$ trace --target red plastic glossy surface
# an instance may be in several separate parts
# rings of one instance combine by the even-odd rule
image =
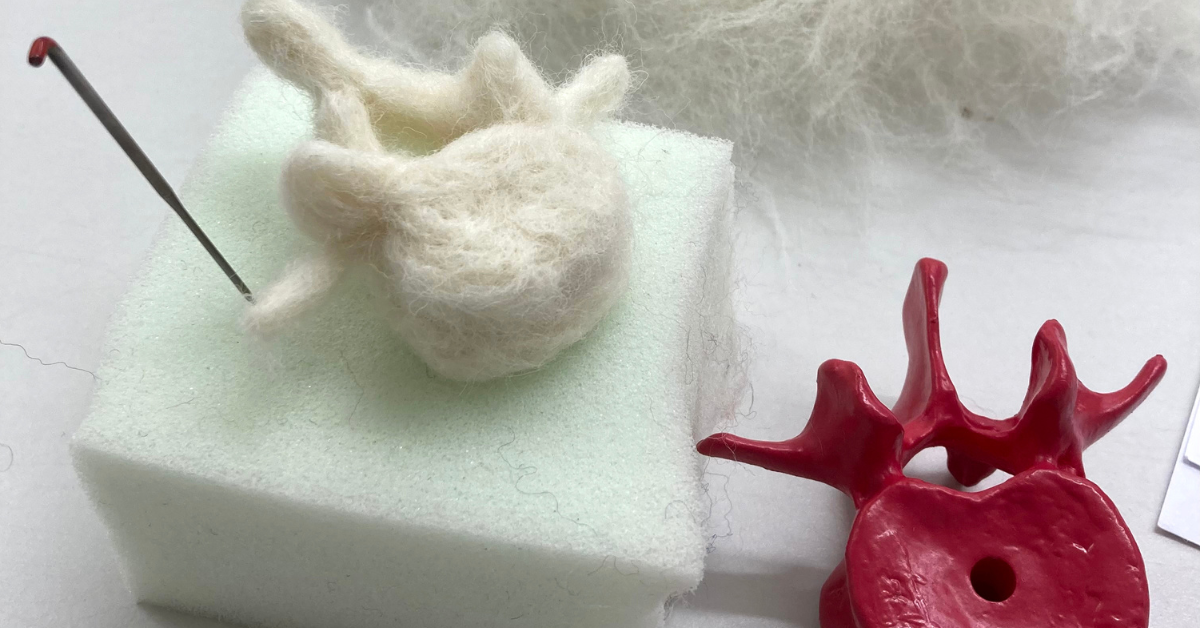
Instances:
[[[824,627],[843,628],[896,626],[1000,628],[1031,627],[1109,628],[1147,626],[1149,606],[1148,590],[1142,559],[1133,538],[1111,502],[1093,483],[1063,471],[1040,469],[1021,474],[993,488],[971,494],[907,478],[881,494],[861,509],[846,548],[847,603],[854,613]]]
[[[1082,451],[1133,411],[1164,375],[1166,364],[1161,355],[1149,360],[1129,386],[1108,395],[1093,392],[1079,383],[1067,352],[1064,332],[1055,320],[1045,323],[1035,339],[1029,388],[1020,411],[1011,419],[993,420],[965,410],[942,363],[937,309],[947,272],[943,263],[926,258],[918,262],[904,305],[904,325],[910,364],[900,398],[891,410],[878,401],[856,364],[830,359],[819,368],[817,397],[808,424],[799,436],[783,442],[755,441],[721,433],[699,442],[698,450],[705,455],[727,458],[823,482],[847,493],[859,508],[843,563],[831,576],[821,593],[821,621],[823,628],[967,628],[1147,627],[1148,594],[1143,563],[1133,538],[1110,499],[1083,477]],[[999,468],[1015,477],[985,492],[966,493],[903,477],[903,465],[923,448],[945,446],[950,471],[962,484],[974,485]]]
[[[50,50],[58,45],[56,41],[52,38],[43,36],[36,39],[32,44],[28,54],[28,60],[29,64],[35,67],[40,67],[44,62]]]

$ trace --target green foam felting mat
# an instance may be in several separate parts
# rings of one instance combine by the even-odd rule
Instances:
[[[137,600],[253,625],[451,628],[494,626],[627,628],[658,625],[666,599],[694,588],[702,575],[708,510],[693,439],[727,411],[736,391],[728,270],[732,175],[729,144],[662,129],[616,123],[599,126],[595,135],[618,160],[632,200],[636,236],[629,292],[590,335],[539,371],[476,385],[437,378],[377,316],[366,282],[351,280],[319,311],[268,345],[250,339],[237,326],[245,304],[180,221],[170,218],[114,319],[94,405],[72,443],[77,470],[114,542],[127,581]],[[311,105],[303,94],[259,71],[247,82],[183,189],[183,201],[251,288],[265,286],[308,242],[293,228],[280,204],[277,180],[287,153],[310,134]]]

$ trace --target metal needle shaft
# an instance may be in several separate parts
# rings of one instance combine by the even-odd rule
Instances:
[[[253,296],[250,290],[187,211],[171,187],[65,52],[54,40],[48,37],[40,37],[32,43],[27,61],[34,67],[40,67],[48,57],[59,70],[162,199],[171,207],[229,279],[247,300],[253,303]]]

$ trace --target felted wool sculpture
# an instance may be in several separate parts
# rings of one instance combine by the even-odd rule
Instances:
[[[493,32],[478,41],[465,68],[454,74],[425,71],[366,56],[350,46],[321,14],[292,0],[248,0],[241,15],[247,40],[268,67],[313,96],[315,138],[297,148],[285,165],[282,184],[286,206],[295,224],[321,246],[319,251],[289,267],[248,312],[247,325],[254,331],[271,334],[321,300],[351,265],[373,269],[392,325],[435,372],[456,380],[485,380],[539,367],[588,333],[613,305],[627,283],[631,243],[629,206],[615,163],[589,133],[591,126],[622,106],[631,78],[623,56],[597,56],[560,89],[553,89],[508,36]]]
[[[517,377],[466,385],[435,376],[376,315],[359,276],[349,277],[337,296],[289,333],[276,368],[263,368],[262,352],[231,323],[245,305],[181,221],[168,221],[114,317],[91,411],[73,438],[73,456],[82,481],[111,535],[123,574],[137,601],[220,618],[235,624],[276,628],[658,628],[666,600],[696,587],[703,569],[712,501],[703,489],[694,441],[730,418],[743,387],[731,292],[733,173],[728,142],[626,123],[602,123],[593,134],[617,162],[628,193],[636,238],[627,292],[587,339],[569,348],[549,367]],[[262,70],[248,79],[179,194],[250,285],[264,284],[308,239],[293,227],[272,184],[294,148],[312,135],[310,97]]]
[[[646,82],[638,91],[649,100],[638,115],[657,123],[667,119],[685,128],[738,140],[743,150],[757,146],[804,150],[832,138],[838,146],[921,145],[945,146],[978,137],[981,121],[996,120],[1033,134],[1048,118],[1090,102],[1120,102],[1185,76],[1188,94],[1194,97],[1200,46],[1200,3],[1190,0],[675,0],[371,0],[361,15],[367,27],[402,53],[435,63],[459,50],[470,37],[500,23],[543,53],[536,60],[551,71],[571,67],[579,50],[604,45],[621,50],[646,70]]]

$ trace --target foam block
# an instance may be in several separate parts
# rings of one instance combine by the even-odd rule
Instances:
[[[613,123],[596,130],[601,143],[617,157],[634,206],[636,239],[630,291],[592,334],[539,372],[467,386],[435,377],[374,314],[364,283],[351,281],[326,306],[271,347],[252,343],[237,327],[244,302],[178,220],[168,220],[146,264],[115,317],[94,403],[72,444],[76,468],[112,537],[130,588],[139,601],[260,626],[637,627],[658,625],[666,599],[695,587],[702,574],[709,507],[700,483],[694,433],[710,431],[736,395],[728,269],[732,176],[730,144],[648,127]],[[262,286],[307,243],[290,225],[278,201],[277,180],[285,154],[310,131],[310,103],[298,92],[262,72],[252,75],[183,189],[184,201],[251,287]]]

